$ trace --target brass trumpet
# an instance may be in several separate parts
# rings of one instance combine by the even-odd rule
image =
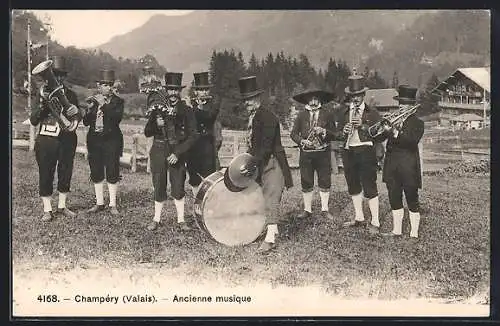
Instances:
[[[74,131],[78,126],[78,118],[75,116],[69,118],[65,116],[65,112],[71,108],[76,106],[70,103],[65,94],[63,85],[58,82],[52,68],[53,60],[46,60],[37,65],[33,70],[31,74],[41,76],[46,83],[45,87],[47,87],[49,91],[48,100],[48,107],[51,113],[56,119],[61,128],[68,131]]]
[[[402,108],[387,116],[383,118],[373,125],[368,128],[368,132],[371,137],[376,137],[382,134],[391,130],[395,124],[401,124],[410,116],[415,113],[420,104],[416,105],[411,107],[406,107]]]
[[[323,140],[316,131],[314,127],[313,127],[309,133],[308,137],[305,139],[313,144],[312,145],[307,147],[302,147],[303,152],[314,152],[323,151],[327,148],[328,144],[328,143],[323,141]]]

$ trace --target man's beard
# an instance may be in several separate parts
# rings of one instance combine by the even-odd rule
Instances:
[[[172,95],[168,97],[169,103],[169,104],[174,105],[178,103],[179,99],[180,98],[176,95]]]

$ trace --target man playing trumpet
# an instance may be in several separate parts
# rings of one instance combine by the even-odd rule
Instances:
[[[386,154],[383,171],[383,180],[386,184],[393,218],[393,232],[381,234],[385,236],[401,236],[404,211],[402,196],[404,192],[409,211],[410,227],[410,238],[418,238],[418,233],[420,221],[418,190],[422,185],[420,159],[418,145],[424,133],[424,122],[414,114],[416,101],[417,88],[413,88],[406,85],[400,85],[398,89],[398,96],[394,97],[399,103],[400,111],[406,110],[410,112],[405,119],[401,119],[395,123],[389,131],[383,135],[388,138],[386,149]]]
[[[305,105],[305,110],[300,112],[296,118],[291,133],[292,140],[300,146],[300,154],[299,161],[302,191],[304,204],[304,210],[298,218],[308,218],[312,213],[312,205],[314,181],[314,173],[316,172],[318,176],[318,183],[321,202],[321,209],[323,216],[331,220],[334,218],[329,212],[328,204],[329,200],[331,183],[331,156],[330,141],[333,140],[335,131],[335,124],[333,116],[322,108],[322,105],[331,101],[334,99],[334,94],[318,89],[311,89],[294,96],[293,99]]]
[[[368,88],[364,86],[364,77],[360,75],[355,75],[348,77],[349,85],[345,90],[346,96],[350,97],[350,102],[339,118],[338,125],[337,139],[344,141],[344,149],[342,153],[343,166],[349,194],[351,195],[355,213],[355,220],[344,223],[345,227],[355,227],[365,225],[365,218],[363,213],[362,204],[363,197],[367,198],[372,218],[368,229],[371,234],[378,234],[380,225],[379,220],[379,204],[377,184],[377,179],[378,163],[374,146],[376,140],[368,134],[368,127],[380,120],[380,115],[375,108],[369,106],[364,102],[365,93]]]
[[[54,174],[57,166],[59,200],[57,212],[67,217],[75,217],[76,213],[73,212],[66,207],[66,203],[67,195],[70,190],[74,159],[77,143],[76,127],[81,119],[81,115],[77,107],[78,105],[77,95],[64,84],[64,80],[67,74],[65,67],[65,62],[64,57],[58,56],[53,58],[52,65],[53,72],[57,82],[63,86],[63,91],[69,103],[73,105],[68,108],[64,108],[59,114],[63,115],[75,122],[70,130],[61,125],[48,106],[52,105],[49,98],[49,94],[54,90],[49,88],[46,82],[36,94],[36,99],[30,117],[30,123],[34,126],[40,125],[39,133],[35,141],[35,153],[39,171],[39,193],[42,199],[43,205],[43,212],[42,221],[48,221],[54,218],[51,203],[51,198],[53,191]],[[57,108],[53,108],[55,111],[60,110]]]
[[[98,90],[98,94],[88,99],[89,107],[83,119],[84,125],[89,126],[89,130],[87,134],[87,144],[88,158],[90,169],[90,179],[94,184],[96,204],[87,211],[89,213],[96,213],[104,210],[104,179],[107,183],[109,192],[109,201],[110,213],[113,215],[119,215],[116,200],[118,189],[118,183],[120,179],[120,158],[123,152],[123,135],[119,125],[123,117],[124,109],[124,100],[114,92],[113,87],[115,80],[115,74],[114,70],[100,70],[100,78],[97,82]]]
[[[214,126],[219,110],[214,104],[210,95],[209,72],[194,73],[194,97],[191,101],[197,124],[197,130],[199,137],[188,152],[187,167],[189,175],[189,183],[193,190],[193,194],[195,197],[202,179],[216,171],[216,155],[217,151],[215,141],[215,137]]]
[[[147,226],[147,230],[155,230],[159,225],[164,202],[167,198],[167,170],[169,176],[172,194],[177,214],[177,222],[181,231],[187,231],[191,228],[186,224],[184,214],[185,202],[186,158],[188,151],[197,138],[196,122],[193,109],[185,104],[180,97],[181,90],[186,86],[181,85],[182,79],[182,73],[166,72],[165,77],[165,85],[166,91],[162,89],[149,93],[147,100],[149,115],[144,131],[145,137],[155,137],[150,151],[150,159],[152,179],[154,188],[154,198],[155,204],[153,221]]]

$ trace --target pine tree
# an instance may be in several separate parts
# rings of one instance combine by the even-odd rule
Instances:
[[[393,88],[397,88],[399,84],[398,75],[397,71],[394,71],[391,87]]]
[[[417,112],[417,116],[425,116],[439,111],[438,100],[438,96],[431,92],[439,85],[439,81],[436,75],[433,73],[423,88],[419,92],[418,97],[418,102],[420,106]]]

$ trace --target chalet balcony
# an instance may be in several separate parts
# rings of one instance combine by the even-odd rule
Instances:
[[[484,110],[484,105],[482,104],[477,104],[457,103],[439,101],[438,103],[439,107],[446,108],[466,109],[471,110]],[[490,106],[488,102],[486,109],[486,110],[490,110]]]

